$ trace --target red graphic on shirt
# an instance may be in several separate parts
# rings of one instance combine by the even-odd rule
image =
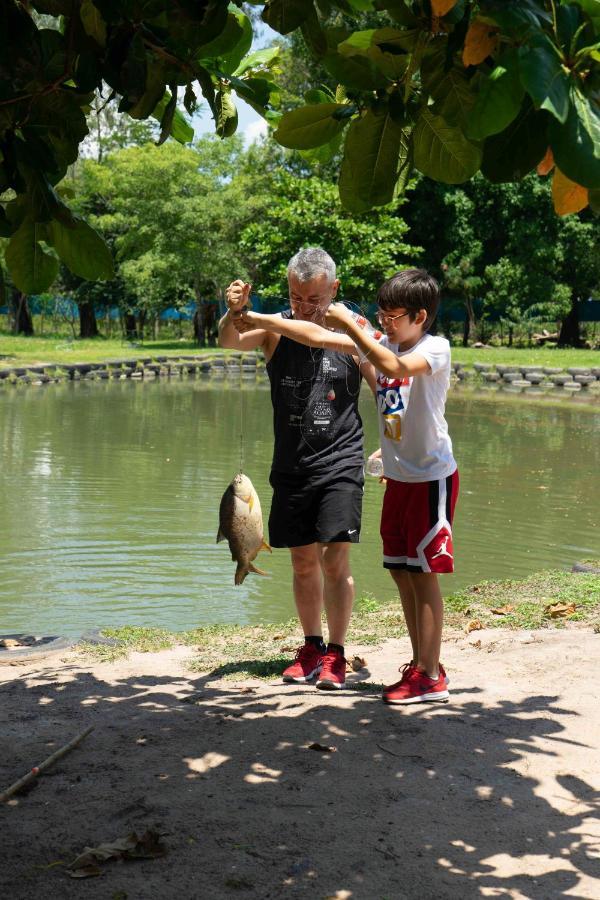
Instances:
[[[453,571],[453,545],[451,533],[447,526],[442,526],[442,528],[435,534],[427,545],[423,548],[423,552],[426,558],[432,572],[443,573],[448,573]]]
[[[377,382],[381,387],[390,388],[396,388],[410,385],[411,381],[410,377],[404,377],[400,379],[389,377],[379,373],[377,376]]]

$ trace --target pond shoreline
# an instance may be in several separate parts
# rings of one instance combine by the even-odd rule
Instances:
[[[0,368],[0,384],[25,384],[37,386],[68,381],[149,380],[200,375],[206,377],[253,378],[265,371],[264,360],[260,352],[248,352],[204,353],[196,354],[131,356],[99,362],[60,363],[29,365],[18,365]],[[485,388],[489,394],[497,391],[507,395],[524,394],[531,396],[546,396],[562,400],[569,396],[580,394],[587,399],[600,399],[600,367],[592,366],[541,366],[476,362],[471,365],[452,362],[452,381],[454,385]]]
[[[457,635],[468,634],[472,642],[493,641],[493,633],[499,629],[509,629],[514,632],[570,628],[584,628],[600,634],[600,560],[585,560],[574,564],[571,571],[547,569],[520,580],[483,581],[445,597],[445,632],[453,641]],[[249,677],[275,678],[290,660],[287,656],[302,638],[297,620],[293,618],[287,621],[249,625],[212,624],[180,632],[160,627],[139,627],[127,625],[95,629],[63,646],[61,637],[52,636],[57,648],[46,655],[59,660],[68,649],[74,649],[98,661],[110,663],[134,652],[158,652],[178,647],[195,647],[195,656],[189,660],[193,671],[208,671],[212,666],[214,675],[243,674]],[[357,598],[348,634],[348,645],[378,645],[389,639],[397,639],[407,634],[399,604],[394,601],[380,602],[369,596]],[[45,637],[34,643],[31,636],[23,636],[23,648],[0,648],[0,665],[19,665],[43,658]],[[0,635],[0,639],[15,639],[18,635]]]

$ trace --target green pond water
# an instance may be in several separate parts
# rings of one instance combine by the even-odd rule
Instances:
[[[268,479],[272,447],[270,400],[267,381],[212,378],[169,381],[97,383],[89,382],[5,389],[0,393],[0,634],[21,631],[76,635],[91,627],[125,624],[157,625],[179,630],[205,623],[279,621],[294,615],[288,550],[259,554],[259,565],[271,573],[270,579],[250,575],[241,587],[233,587],[234,566],[225,543],[215,544],[220,497],[240,463],[240,430],[244,431],[244,468],[260,494],[266,523],[271,495]],[[461,490],[455,524],[456,574],[442,578],[445,592],[485,579],[517,578],[548,567],[569,567],[575,560],[600,554],[600,408],[589,404],[508,399],[452,389],[448,404],[448,419],[461,474]],[[394,596],[391,578],[381,566],[379,516],[383,490],[377,479],[367,478],[361,544],[351,549],[357,594],[371,594],[385,602]],[[361,400],[368,453],[379,445],[372,396],[364,389]]]

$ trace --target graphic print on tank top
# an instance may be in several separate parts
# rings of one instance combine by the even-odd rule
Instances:
[[[329,349],[311,348],[282,337],[273,355],[267,364],[274,415],[274,434],[275,438],[272,471],[294,473],[304,471],[332,473],[350,466],[361,466],[364,458],[361,420],[358,410],[361,376],[358,365],[351,356]]]
[[[384,419],[384,430],[385,436],[394,441],[400,441],[402,434],[402,421],[408,405],[412,381],[412,377],[406,377],[401,379],[388,377],[378,372],[377,377],[377,402],[378,410]]]
[[[280,383],[288,413],[288,426],[293,429],[300,429],[300,436],[308,443],[315,439],[319,444],[330,441],[336,431],[338,414],[335,405],[336,396],[335,382],[346,378],[346,371],[341,372],[335,360],[317,350],[294,375],[284,375]]]

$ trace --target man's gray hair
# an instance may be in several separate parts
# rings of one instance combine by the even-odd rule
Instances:
[[[336,279],[336,264],[329,254],[320,248],[305,248],[296,253],[289,261],[287,270],[288,276],[293,275],[302,283],[310,281],[314,278],[324,274],[327,278],[329,283],[333,283]]]

